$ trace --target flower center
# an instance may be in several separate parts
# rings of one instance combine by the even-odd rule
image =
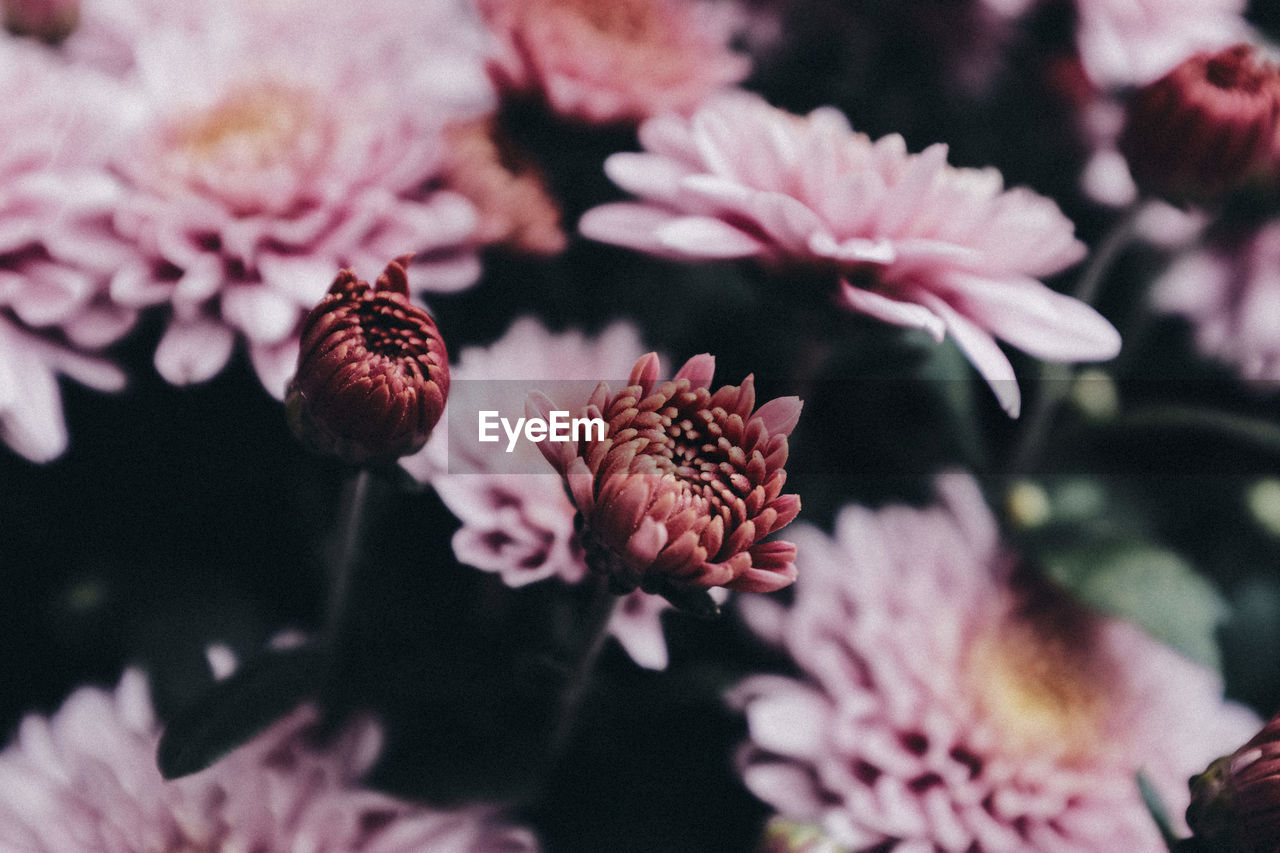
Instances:
[[[1205,67],[1205,78],[1210,84],[1225,90],[1236,90],[1255,94],[1261,91],[1269,82],[1274,86],[1276,81],[1275,69],[1263,60],[1257,59],[1251,48],[1243,45],[1232,50],[1225,51],[1209,59]]]
[[[300,142],[315,123],[314,112],[308,98],[304,94],[282,86],[269,83],[235,90],[208,109],[187,117],[172,129],[175,148],[198,160],[235,164],[241,168],[264,167],[287,159],[298,150]]]
[[[552,0],[554,6],[572,12],[588,23],[600,33],[625,41],[645,41],[661,29],[661,17],[651,0]]]
[[[407,369],[419,376],[422,371],[417,358],[427,351],[429,333],[421,320],[414,316],[397,299],[380,295],[361,302],[357,310],[357,319],[365,348],[369,353],[401,364]]]
[[[1095,617],[1059,590],[1040,580],[1023,601],[974,644],[969,666],[983,711],[995,724],[1005,744],[1019,753],[1071,764],[1084,763],[1106,747],[1102,742],[1108,713],[1107,690],[1113,666],[1097,649]]]

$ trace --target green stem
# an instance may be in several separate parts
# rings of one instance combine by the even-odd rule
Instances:
[[[1168,405],[1151,407],[1137,410],[1115,421],[1113,427],[1121,429],[1147,430],[1154,429],[1179,429],[1205,432],[1229,438],[1254,447],[1262,451],[1280,456],[1280,426],[1268,420],[1211,409],[1204,409],[1187,406]]]
[[[323,647],[333,649],[337,644],[342,629],[351,592],[353,578],[359,559],[359,554],[372,478],[371,472],[366,468],[362,468],[345,484],[341,517],[341,531],[336,552],[336,558],[331,569],[330,586],[321,641]]]
[[[1040,371],[1038,392],[1033,406],[1027,414],[1022,434],[1009,457],[1005,472],[1013,475],[1028,472],[1038,461],[1059,408],[1067,395],[1076,370],[1070,365],[1053,362],[1043,362]],[[1131,205],[1104,236],[1093,252],[1071,295],[1082,302],[1092,304],[1097,297],[1108,273],[1132,238],[1138,218],[1145,206],[1145,201],[1140,199]]]
[[[595,668],[608,637],[610,622],[622,598],[612,593],[603,579],[593,575],[585,582],[594,583],[595,587],[584,620],[585,645],[572,671],[567,687],[562,695],[554,728],[547,752],[549,769],[553,768],[562,755],[573,732]]]

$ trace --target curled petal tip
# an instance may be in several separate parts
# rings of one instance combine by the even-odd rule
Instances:
[[[638,385],[645,389],[646,393],[656,384],[660,369],[659,360],[655,352],[650,352],[640,358],[635,365],[628,380],[628,385]]]
[[[690,358],[675,375],[675,379],[688,379],[692,387],[709,388],[711,384],[715,368],[715,357],[707,353],[703,353]]]
[[[789,396],[775,399],[766,403],[756,412],[755,416],[763,421],[769,432],[770,436],[779,435],[789,435],[797,425],[803,406],[803,402],[798,396]]]
[[[380,292],[398,293],[405,296],[409,295],[407,268],[415,255],[406,254],[397,257],[390,262],[378,279],[375,289]]]

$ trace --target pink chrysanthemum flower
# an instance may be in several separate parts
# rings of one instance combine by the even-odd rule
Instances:
[[[837,519],[834,539],[810,528],[799,531],[800,578],[792,608],[759,598],[741,602],[748,620],[762,635],[787,649],[805,674],[802,679],[771,675],[750,677],[731,692],[731,701],[746,711],[751,740],[739,755],[747,787],[790,819],[818,823],[834,840],[855,850],[1080,851],[1163,851],[1159,834],[1141,799],[1134,774],[1144,772],[1172,812],[1186,808],[1188,776],[1257,729],[1257,717],[1242,707],[1223,703],[1219,678],[1131,626],[1086,610],[1043,579],[1011,573],[1013,561],[1000,547],[996,525],[973,479],[953,473],[938,480],[941,507],[846,508]]]
[[[1144,85],[1153,81],[1196,52],[1223,48],[1246,37],[1247,29],[1243,16],[1247,0],[1075,0],[1077,24],[1076,35],[1077,48],[1084,69],[1095,84],[1105,88]]]
[[[518,93],[538,93],[559,114],[594,123],[639,120],[665,111],[692,111],[711,91],[740,81],[750,72],[750,59],[730,50],[727,43],[745,19],[731,3],[700,0],[477,0],[477,5],[497,39],[497,51],[490,63],[490,72],[501,88]]]
[[[0,438],[32,461],[48,461],[62,453],[68,442],[55,375],[59,372],[102,391],[120,390],[125,376],[92,354],[119,339],[132,327],[135,313],[109,304],[106,289],[112,272],[135,257],[111,239],[111,216],[121,194],[119,185],[101,172],[110,144],[125,131],[131,110],[128,95],[111,81],[89,70],[63,67],[44,49],[10,39],[0,44],[0,88],[10,129],[0,142],[0,325]]]
[[[691,358],[671,380],[658,385],[659,362],[652,352],[635,363],[626,386],[615,393],[602,381],[580,414],[604,424],[605,430],[576,441],[543,441],[537,446],[565,480],[582,524],[581,534],[589,568],[606,576],[615,591],[665,593],[721,587],[743,592],[769,592],[795,581],[795,545],[765,538],[790,523],[801,509],[798,495],[781,493],[786,480],[787,438],[798,422],[802,402],[796,397],[778,398],[756,408],[753,378],[711,391],[714,360],[709,354]],[[529,410],[546,420],[557,405],[543,394],[530,396]]]
[[[481,77],[479,55],[466,48],[478,23],[453,11],[450,3],[418,4],[396,0],[358,8],[332,0],[303,0],[261,7],[241,1],[210,9],[197,28],[177,21],[139,31],[131,45],[133,68],[125,74],[144,91],[148,112],[131,146],[118,152],[113,164],[128,188],[114,219],[119,238],[145,252],[147,263],[128,266],[116,276],[110,292],[118,303],[132,308],[166,303],[173,317],[155,355],[157,370],[172,383],[199,382],[217,373],[227,361],[238,333],[246,340],[258,376],[269,391],[279,397],[296,361],[298,322],[323,295],[335,268],[348,267],[365,278],[376,274],[388,257],[413,253],[409,282],[415,291],[456,289],[472,284],[480,267],[468,244],[477,219],[472,205],[459,195],[437,189],[442,167],[440,128],[447,120],[488,106],[484,90],[462,98],[459,81]],[[452,68],[423,58],[434,51],[452,61]]]
[[[840,299],[845,308],[897,325],[924,329],[938,340],[949,333],[991,385],[1005,410],[1016,416],[1021,404],[1013,368],[993,339],[1000,338],[1040,358],[1062,361],[1108,359],[1118,352],[1121,340],[1113,327],[1090,307],[1046,287],[1037,279],[1063,270],[1085,254],[1072,226],[1054,202],[1024,188],[1004,189],[999,171],[953,168],[946,163],[947,146],[935,144],[919,154],[907,154],[902,137],[893,134],[876,141],[852,132],[843,114],[826,107],[801,118],[773,108],[754,95],[735,93],[717,98],[689,119],[668,115],[649,120],[639,130],[645,153],[616,153],[606,161],[606,172],[620,186],[645,198],[643,203],[607,203],[584,214],[579,229],[589,237],[680,260],[753,257],[777,266],[801,265],[831,272],[840,282]]]
[[[520,440],[509,455],[503,445],[478,443],[475,411],[489,408],[513,419],[523,414],[525,398],[530,388],[543,388],[564,411],[578,407],[582,398],[570,398],[574,389],[588,392],[601,377],[624,377],[645,349],[634,327],[617,322],[592,338],[575,331],[551,334],[536,319],[518,319],[502,337],[487,347],[464,347],[451,371],[452,402],[424,451],[401,462],[416,479],[430,483],[462,525],[453,538],[453,550],[459,562],[499,575],[508,586],[517,587],[554,578],[574,585],[588,575],[582,548],[574,528],[575,508],[567,496],[560,477],[548,469],[534,444]],[[608,629],[638,665],[653,669],[665,669],[669,658],[659,615],[669,606],[663,599],[637,592],[626,597],[614,611]]]
[[[44,853],[48,851],[93,851],[97,853],[174,853],[197,850],[305,850],[328,853],[415,853],[428,850],[516,853],[537,850],[536,841],[527,830],[503,826],[484,808],[437,812],[359,787],[359,778],[371,766],[379,749],[379,735],[373,726],[354,726],[325,748],[312,747],[307,736],[316,716],[307,709],[294,712],[205,771],[174,781],[163,781],[154,761],[160,730],[154,716],[143,674],[130,669],[114,693],[87,687],[73,693],[51,719],[31,716],[24,720],[14,741],[0,756],[0,846],[14,853]]]
[[[1246,379],[1274,386],[1280,382],[1280,328],[1274,320],[1280,310],[1280,280],[1275,272],[1280,268],[1280,222],[1272,221],[1244,238],[1211,244],[1177,258],[1155,283],[1152,294],[1152,305],[1159,311],[1185,316],[1193,325],[1196,345],[1204,354],[1233,366]]]

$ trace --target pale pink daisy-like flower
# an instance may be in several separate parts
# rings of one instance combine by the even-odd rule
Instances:
[[[729,49],[728,42],[747,19],[731,2],[705,0],[478,0],[477,5],[495,36],[497,47],[488,67],[499,87],[516,93],[541,95],[556,113],[594,123],[638,120],[666,111],[690,112],[712,91],[741,81],[750,72],[750,59]]]
[[[850,506],[837,517],[834,539],[810,528],[796,533],[801,575],[791,608],[761,598],[740,602],[749,624],[792,654],[804,676],[755,675],[734,688],[729,698],[746,713],[751,739],[738,756],[747,787],[789,819],[818,824],[835,841],[856,850],[1079,851],[1159,851],[1165,849],[1134,778],[1145,773],[1172,814],[1186,809],[1186,778],[1257,730],[1258,719],[1246,709],[1223,701],[1220,677],[1152,639],[1136,627],[1089,611],[1043,579],[1013,571],[1014,559],[1001,548],[995,523],[973,479],[955,473],[938,479],[941,505],[923,509],[894,506],[875,511]]]
[[[423,451],[401,463],[418,480],[429,482],[462,525],[453,538],[453,551],[460,562],[497,575],[512,588],[555,578],[572,585],[581,582],[588,573],[574,523],[575,507],[567,496],[560,476],[550,471],[533,443],[519,440],[507,454],[505,434],[500,444],[479,443],[475,413],[483,409],[500,412],[513,422],[524,413],[525,398],[531,388],[542,388],[564,411],[576,408],[582,400],[572,398],[575,389],[587,394],[601,377],[625,377],[644,348],[635,327],[617,322],[591,338],[577,331],[551,333],[531,317],[515,321],[503,336],[489,346],[463,348],[451,370],[451,401],[437,430]],[[668,657],[659,614],[670,606],[662,599],[638,592],[626,597],[613,612],[608,629],[637,664],[652,669],[665,669]]]
[[[0,140],[0,340],[0,438],[32,461],[48,461],[66,450],[67,436],[55,374],[64,374],[99,390],[116,391],[124,385],[124,374],[93,354],[122,337],[133,325],[135,312],[110,305],[106,291],[111,273],[136,256],[111,240],[111,218],[122,188],[102,171],[109,145],[126,131],[132,106],[126,92],[94,71],[64,67],[42,48],[8,39],[0,45],[0,96],[4,97],[10,130]]]
[[[1222,49],[1246,37],[1248,29],[1243,17],[1247,0],[1075,0],[1077,49],[1083,68],[1094,83],[1104,89],[1149,84],[1195,52]]]
[[[424,850],[481,853],[519,853],[538,849],[529,831],[503,825],[492,811],[480,807],[438,812],[359,787],[359,779],[372,764],[380,748],[380,734],[371,724],[353,726],[326,747],[313,746],[308,736],[317,716],[306,707],[288,716],[205,771],[174,781],[164,781],[156,767],[155,754],[160,734],[142,672],[129,669],[114,692],[89,687],[78,689],[50,719],[32,715],[22,722],[14,742],[0,756],[0,846],[14,853],[89,851],[96,853],[173,853],[196,850],[306,850],[320,853],[419,853]]]
[[[829,271],[840,283],[839,298],[844,307],[893,324],[925,330],[938,341],[949,333],[992,387],[1005,410],[1016,416],[1021,400],[1012,365],[994,341],[997,337],[1037,357],[1058,361],[1111,359],[1121,347],[1118,332],[1091,307],[1046,287],[1037,279],[1059,272],[1079,260],[1086,250],[1073,234],[1073,227],[1054,202],[1023,187],[1005,190],[999,171],[951,167],[946,161],[947,147],[939,144],[910,155],[898,134],[874,141],[851,130],[843,114],[826,107],[801,117],[775,109],[755,95],[735,93],[717,97],[689,119],[668,115],[648,120],[639,130],[644,153],[616,153],[606,161],[606,171],[617,185],[644,198],[643,203],[609,203],[586,212],[579,228],[588,237],[679,260],[754,258],[775,266],[800,266]]]
[[[658,384],[659,360],[652,352],[635,363],[625,386],[615,393],[604,381],[576,413],[604,428],[572,441],[540,441],[539,448],[565,481],[581,521],[581,534],[589,568],[607,578],[614,592],[645,591],[669,596],[716,587],[745,592],[773,592],[796,580],[794,544],[766,538],[793,521],[801,508],[798,495],[783,493],[789,436],[798,422],[802,404],[797,397],[777,398],[757,407],[752,375],[738,385],[710,390],[715,360],[706,354],[691,358],[669,381]],[[547,420],[558,405],[544,395],[531,393],[527,410]]]
[[[210,10],[197,28],[181,21],[142,30],[131,45],[133,69],[125,73],[145,95],[147,114],[133,141],[113,161],[128,190],[114,217],[120,239],[144,252],[147,262],[128,266],[116,275],[110,292],[119,304],[134,308],[167,303],[173,316],[156,352],[156,367],[169,382],[182,383],[207,380],[225,365],[238,334],[247,341],[255,369],[267,390],[280,397],[297,357],[299,322],[343,266],[368,279],[392,256],[415,254],[408,278],[414,291],[447,291],[469,286],[480,270],[469,241],[477,220],[473,206],[461,196],[438,189],[443,149],[439,128],[448,120],[488,106],[488,92],[478,88],[467,102],[465,80],[482,78],[479,54],[468,49],[478,23],[443,2],[423,5],[393,0],[357,9],[331,0],[299,0],[291,3],[229,3]],[[438,63],[444,57],[456,66],[452,72]]]
[[[1246,379],[1274,388],[1280,381],[1280,328],[1274,320],[1280,313],[1280,221],[1271,221],[1246,237],[1207,244],[1176,259],[1154,284],[1151,303],[1158,311],[1185,316],[1192,324],[1197,347],[1206,355],[1232,366]]]

